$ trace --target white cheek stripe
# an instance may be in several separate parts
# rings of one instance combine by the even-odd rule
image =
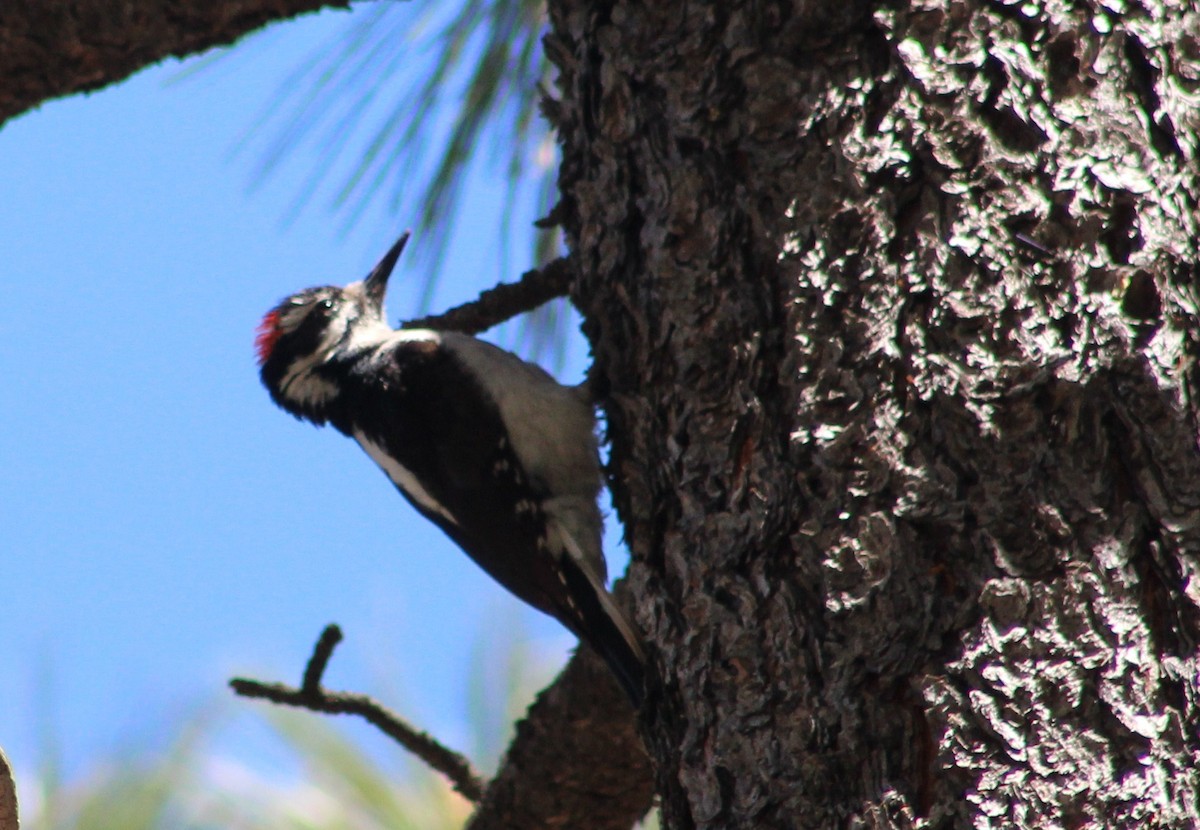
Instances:
[[[383,448],[369,439],[361,431],[354,431],[354,438],[367,453],[387,475],[392,482],[406,493],[425,510],[439,514],[453,524],[458,524],[454,516],[430,495],[410,471],[385,452]]]
[[[280,384],[283,395],[288,399],[299,405],[320,405],[328,402],[337,396],[339,390],[337,386],[330,382],[310,373],[307,366],[299,370],[293,366]]]

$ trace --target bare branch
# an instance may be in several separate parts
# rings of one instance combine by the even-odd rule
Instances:
[[[322,632],[320,636],[304,672],[301,690],[306,694],[313,695],[321,695],[321,682],[326,668],[336,646],[342,641],[343,637],[340,627],[335,624],[329,624]]]
[[[555,298],[566,295],[571,284],[573,272],[568,259],[560,258],[552,261],[542,268],[525,272],[517,282],[501,284],[484,292],[475,300],[438,314],[402,323],[402,328],[427,328],[458,331],[475,334],[506,321],[521,313],[527,312]]]
[[[513,827],[586,827],[590,830],[628,830],[652,808],[655,791],[655,775],[637,728],[637,716],[606,665],[592,650],[582,645],[553,684],[540,694],[523,721],[518,724],[516,735],[468,826],[469,830],[490,830]],[[618,602],[628,603],[627,583],[622,579],[613,588]]]
[[[366,695],[344,692],[328,692],[321,687],[322,676],[334,649],[343,637],[337,625],[329,625],[323,632],[306,667],[301,688],[296,688],[277,683],[267,683],[241,678],[231,679],[230,685],[238,695],[330,714],[352,714],[362,717],[449,779],[457,791],[469,800],[476,803],[481,799],[485,786],[484,781],[464,756],[446,747],[426,733],[417,729],[376,701]]]
[[[47,100],[73,93],[93,90],[128,77],[136,71],[169,56],[182,57],[216,46],[230,44],[244,34],[269,22],[328,7],[348,8],[348,0],[155,0],[84,0],[69,4],[22,0],[4,0],[0,5],[0,77],[5,79],[0,92],[0,123]]]

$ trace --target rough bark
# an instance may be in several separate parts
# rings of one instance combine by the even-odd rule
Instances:
[[[49,99],[78,92],[94,90],[120,80],[168,56],[181,57],[231,42],[268,22],[327,7],[348,7],[350,0],[79,0],[72,2],[38,0],[2,0],[0,8],[0,123]]]
[[[668,827],[1124,827],[1200,825],[1199,643],[1200,455],[1197,450],[1197,284],[1200,20],[1194,8],[1150,2],[1090,4],[916,3],[878,8],[852,2],[552,2],[549,52],[561,71],[561,100],[550,107],[562,132],[561,210],[581,280],[576,288],[609,421],[612,485],[634,559],[629,581],[662,684],[644,717]]]
[[[0,830],[19,830],[18,811],[16,787],[11,767],[1,748],[0,751]]]

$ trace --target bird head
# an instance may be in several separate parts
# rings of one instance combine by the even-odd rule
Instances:
[[[371,346],[392,332],[384,317],[384,302],[388,280],[409,237],[406,231],[365,279],[343,287],[323,286],[306,289],[288,297],[267,312],[258,326],[255,344],[262,381],[277,404],[298,417],[323,422],[325,406],[339,392],[335,384],[322,374],[322,368]]]

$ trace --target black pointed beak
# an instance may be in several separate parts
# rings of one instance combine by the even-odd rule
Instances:
[[[374,268],[364,281],[366,295],[376,308],[381,310],[386,292],[388,280],[410,236],[410,231],[405,231]]]

